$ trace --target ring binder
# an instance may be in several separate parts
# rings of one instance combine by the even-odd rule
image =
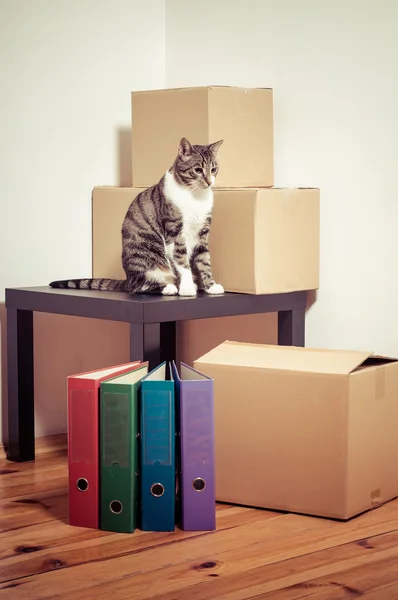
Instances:
[[[175,447],[176,443],[175,428],[175,382],[167,379],[166,370],[166,361],[152,371],[142,380],[140,392],[141,402],[141,427],[140,436],[141,458],[141,528],[145,531],[173,531],[175,527],[175,484],[176,480],[175,465]]]
[[[178,372],[173,361],[173,375],[176,382],[176,409],[178,414],[177,425],[179,432],[178,458],[180,463],[179,484],[179,498],[181,518],[181,529],[188,531],[210,531],[216,529],[215,474],[214,427],[214,400],[213,379],[182,363]]]
[[[124,533],[133,533],[137,526],[139,489],[139,478],[136,474],[139,469],[139,442],[137,435],[139,428],[139,391],[142,379],[148,373],[148,363],[141,363],[137,369],[131,373],[115,377],[101,383],[101,418],[100,422],[101,440],[101,529],[109,531]]]

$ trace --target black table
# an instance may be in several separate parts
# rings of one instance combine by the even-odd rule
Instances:
[[[45,287],[6,289],[7,328],[8,394],[8,418],[9,438],[7,450],[7,459],[21,462],[35,459],[34,410],[34,362],[33,339],[33,311],[126,322],[130,322],[130,360],[148,361],[151,369],[163,361],[176,359],[176,321],[271,312],[278,312],[278,345],[304,346],[306,291],[268,295],[257,295],[226,293],[220,296],[211,296],[201,293],[196,297],[145,295],[130,296],[126,293],[80,290],[62,290]]]

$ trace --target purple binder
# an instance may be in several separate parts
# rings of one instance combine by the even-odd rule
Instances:
[[[181,488],[180,489],[181,529],[188,531],[208,531],[216,529],[215,471],[214,428],[214,398],[213,379],[199,372],[183,363],[180,364],[180,374],[173,362],[173,377],[175,381],[177,406],[177,430],[180,434],[180,450],[179,455]]]

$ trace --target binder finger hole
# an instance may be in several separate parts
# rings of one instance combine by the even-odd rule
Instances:
[[[204,490],[206,486],[205,480],[201,478],[197,478],[193,480],[192,485],[192,486],[194,490],[199,492]]]
[[[112,513],[116,514],[120,514],[122,512],[123,508],[122,502],[115,500],[111,502],[109,506]]]
[[[87,490],[89,486],[88,480],[84,478],[79,478],[77,481],[76,486],[78,490],[82,492],[87,491]]]
[[[156,483],[151,486],[151,494],[156,497],[161,497],[164,493],[164,487],[163,485],[159,483]]]

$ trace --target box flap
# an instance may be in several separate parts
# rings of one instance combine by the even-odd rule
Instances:
[[[370,357],[373,353],[365,351],[333,350],[257,344],[238,342],[226,341],[195,361],[195,364],[214,364],[258,368],[308,372],[328,374],[349,374]]]

